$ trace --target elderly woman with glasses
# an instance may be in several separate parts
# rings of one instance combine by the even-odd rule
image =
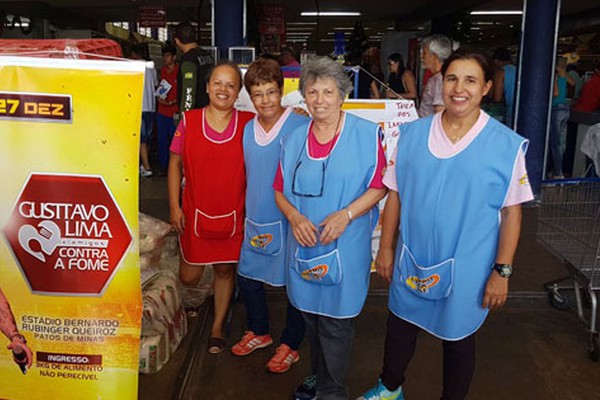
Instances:
[[[351,91],[351,84],[342,66],[325,57],[316,57],[303,64],[300,80],[300,89],[313,120],[284,137],[279,171],[274,183],[276,203],[289,222],[289,246],[288,295],[291,302],[303,314],[311,347],[312,374],[296,392],[315,391],[318,399],[347,399],[348,395],[345,380],[354,331],[353,320],[361,311],[368,292],[372,229],[377,219],[377,203],[387,192],[382,182],[382,172],[385,167],[385,158],[381,144],[379,127],[375,124],[344,112],[341,108],[345,97]]]

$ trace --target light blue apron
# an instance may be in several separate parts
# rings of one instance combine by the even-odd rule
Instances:
[[[284,123],[277,137],[268,144],[263,146],[256,143],[254,125],[256,121],[252,120],[245,126],[243,142],[247,184],[246,199],[246,212],[244,241],[242,245],[238,273],[244,277],[264,282],[274,286],[285,286],[285,269],[286,253],[287,221],[280,212],[275,203],[273,184],[279,162],[281,150],[281,140],[290,132],[300,126],[307,126],[309,118],[291,112]]]
[[[475,332],[485,320],[488,310],[482,308],[483,294],[495,260],[499,235],[500,212],[508,192],[516,159],[520,148],[526,149],[527,141],[492,118],[465,150],[449,158],[441,159],[434,156],[428,146],[430,128],[433,120],[432,116],[401,126],[396,169],[401,209],[401,238],[398,244],[388,307],[395,315],[412,323],[440,338],[448,340],[459,340]]]
[[[311,159],[308,154],[307,144],[308,127],[302,127],[284,138],[282,160],[284,179],[284,195],[295,207],[317,227],[329,214],[343,209],[366,192],[376,170],[379,140],[377,125],[347,113],[342,131],[328,158],[324,159]],[[306,312],[337,318],[350,318],[359,314],[364,304],[368,288],[371,257],[371,240],[372,228],[378,217],[378,212],[375,208],[352,221],[337,241],[325,246],[318,244],[312,247],[300,247],[290,231],[288,239],[290,243],[288,277],[288,296],[295,307]]]

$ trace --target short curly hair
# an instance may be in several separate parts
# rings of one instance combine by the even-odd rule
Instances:
[[[350,93],[353,88],[351,82],[342,65],[328,57],[322,56],[324,57],[315,57],[311,58],[302,64],[302,70],[300,78],[299,87],[300,93],[305,97],[305,90],[307,85],[313,83],[320,78],[322,79],[331,78],[336,82],[340,96],[343,99]]]
[[[283,88],[284,80],[279,63],[275,60],[263,58],[259,58],[250,64],[244,76],[244,85],[249,94],[252,86],[263,84],[271,82],[275,82],[279,89]]]

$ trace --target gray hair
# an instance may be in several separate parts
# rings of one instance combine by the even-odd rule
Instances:
[[[306,86],[320,78],[322,79],[331,78],[336,82],[341,99],[344,99],[350,92],[353,88],[351,82],[342,65],[327,57],[313,57],[303,63],[302,68],[299,85],[299,89],[302,96],[305,96],[305,92]]]
[[[425,38],[422,42],[423,47],[427,46],[430,52],[437,56],[442,64],[451,54],[453,49],[452,41],[447,37],[443,35],[436,34]]]

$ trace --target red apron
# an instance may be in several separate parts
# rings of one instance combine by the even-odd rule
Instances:
[[[207,137],[203,129],[203,109],[189,111],[184,114],[185,132],[182,157],[185,185],[183,192],[182,207],[185,219],[185,229],[180,238],[182,255],[188,264],[234,263],[238,261],[244,234],[244,209],[246,184],[242,142],[244,125],[255,115],[247,112],[234,112],[234,134],[229,138],[218,142]]]

